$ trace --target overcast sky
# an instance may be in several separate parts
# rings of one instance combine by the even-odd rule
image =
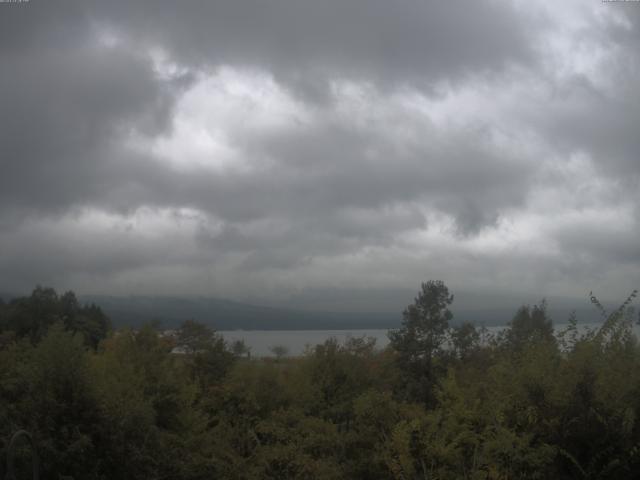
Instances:
[[[443,279],[454,292],[584,297],[592,289],[606,299],[622,299],[640,283],[640,2],[395,0],[32,1],[0,5],[0,291],[24,292],[38,283],[87,294],[191,294],[263,301],[309,298],[318,305],[355,296],[380,300],[383,291],[416,291],[423,280]]]

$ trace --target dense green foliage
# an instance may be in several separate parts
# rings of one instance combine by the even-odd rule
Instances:
[[[29,297],[12,299],[7,305],[0,300],[0,346],[9,344],[15,339],[27,338],[33,343],[39,342],[53,325],[58,322],[64,325],[65,330],[80,333],[86,345],[96,348],[101,340],[105,338],[110,328],[110,321],[97,305],[81,306],[74,293],[70,291],[59,296],[54,289],[37,286]]]
[[[97,307],[80,307],[72,293],[59,296],[52,290],[37,288],[32,296],[0,305],[0,452],[14,431],[23,427],[33,433],[41,454],[43,478],[106,479],[564,479],[631,479],[640,477],[640,347],[632,331],[630,299],[606,319],[601,329],[584,332],[573,318],[567,329],[555,335],[544,304],[519,309],[504,333],[493,337],[469,324],[450,328],[452,297],[442,282],[428,282],[405,312],[402,327],[390,335],[390,348],[377,351],[372,340],[356,337],[342,344],[333,339],[309,349],[301,358],[251,359],[245,345],[227,346],[218,334],[195,322],[187,322],[173,335],[166,335],[151,327],[109,332],[108,322]]]

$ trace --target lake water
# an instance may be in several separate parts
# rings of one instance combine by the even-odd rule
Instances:
[[[251,348],[251,354],[255,356],[271,356],[270,347],[277,345],[285,346],[288,350],[290,355],[302,355],[307,345],[314,346],[322,343],[332,337],[337,338],[341,343],[349,337],[360,337],[364,336],[376,338],[376,347],[383,348],[388,344],[387,329],[373,330],[297,330],[275,331],[259,331],[255,330],[247,331],[218,331],[228,343],[238,340],[243,340],[247,346]]]
[[[322,343],[333,336],[341,343],[350,337],[375,337],[377,348],[384,348],[389,344],[388,329],[364,329],[359,330],[278,330],[263,331],[255,330],[245,331],[241,330],[229,331],[218,331],[229,344],[236,340],[243,340],[247,346],[251,348],[251,354],[258,357],[273,356],[270,348],[277,345],[287,347],[289,355],[301,355],[307,346],[314,346]],[[584,331],[598,327],[598,324],[579,324],[579,330]],[[487,327],[487,331],[494,334],[504,329],[504,326]],[[555,324],[555,330],[560,331],[566,328],[567,324]],[[640,327],[634,326],[635,335],[640,335]]]

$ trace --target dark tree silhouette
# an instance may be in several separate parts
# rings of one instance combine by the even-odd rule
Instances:
[[[405,374],[405,386],[410,398],[420,399],[428,403],[432,400],[431,394],[434,381],[434,357],[440,351],[445,340],[450,321],[453,316],[449,308],[453,301],[453,297],[446,286],[442,281],[429,281],[421,284],[421,290],[413,303],[404,310],[401,329],[390,331],[389,336],[392,349],[396,352],[398,365]]]

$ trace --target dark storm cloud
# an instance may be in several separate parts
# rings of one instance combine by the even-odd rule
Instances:
[[[414,122],[405,119],[404,128],[415,134],[399,146],[394,144],[392,137],[394,133],[386,122],[356,131],[345,126],[331,126],[296,135],[287,134],[282,138],[271,139],[260,145],[260,150],[283,162],[283,171],[298,171],[301,178],[296,178],[295,183],[306,192],[294,208],[306,205],[311,209],[319,206],[321,211],[347,206],[375,208],[398,202],[414,201],[434,205],[457,218],[462,232],[473,232],[486,224],[480,217],[494,217],[501,207],[519,205],[526,193],[530,170],[526,161],[502,152],[481,136],[467,130],[442,132],[424,121]],[[275,182],[280,176],[274,175]]]
[[[525,29],[518,27],[517,13],[511,3],[488,0],[472,2],[425,2],[418,0],[385,1],[331,0],[316,2],[289,0],[237,0],[207,2],[135,1],[100,2],[95,9],[101,19],[111,23],[117,30],[139,42],[162,46],[183,62],[194,65],[217,65],[256,66],[272,72],[279,80],[313,96],[326,96],[326,81],[343,77],[393,84],[413,83],[428,86],[442,79],[454,80],[465,74],[501,69],[510,62],[528,61],[533,59]]]
[[[512,8],[492,2],[476,2],[466,6],[438,3],[430,5],[408,0],[392,5],[387,2],[300,2],[282,0],[266,2],[239,1],[229,2],[48,2],[2,9],[2,63],[9,66],[0,77],[0,100],[3,129],[0,137],[2,166],[8,174],[3,175],[0,190],[4,207],[15,204],[46,210],[91,202],[97,197],[119,196],[123,182],[138,191],[150,188],[144,178],[132,178],[119,144],[129,129],[157,134],[169,127],[174,84],[158,79],[139,44],[133,50],[126,44],[107,49],[95,40],[100,29],[153,46],[165,47],[181,62],[212,65],[223,63],[259,66],[300,83],[311,84],[318,75],[327,81],[351,75],[362,79],[395,78],[400,82],[434,82],[462,73],[501,67],[507,62],[527,56],[529,51],[520,29],[515,28]],[[341,158],[340,152],[305,151],[306,161],[327,160],[329,154]],[[365,193],[337,186],[335,194],[340,198]],[[362,140],[341,138],[339,142]],[[365,188],[373,195],[376,188]]]
[[[358,251],[363,245],[376,246],[391,246],[398,234],[426,226],[426,219],[418,209],[410,208],[372,209],[367,210],[357,209],[317,210],[316,214],[306,215],[292,215],[286,219],[275,220],[268,225],[250,224],[227,225],[221,232],[212,232],[204,228],[199,232],[199,240],[207,250],[217,254],[237,252],[248,255],[242,263],[242,268],[249,270],[268,268],[286,268],[305,263],[318,256],[343,254]]]
[[[426,275],[451,272],[460,281],[515,284],[520,269],[540,284],[546,270],[554,283],[591,269],[579,264],[581,251],[619,264],[637,259],[630,226],[617,242],[592,233],[592,224],[546,229],[540,234],[567,254],[564,264],[549,254],[464,249],[510,216],[542,215],[532,198],[541,187],[552,188],[562,203],[556,208],[576,208],[569,174],[541,186],[549,156],[563,165],[576,153],[584,154],[621,193],[593,201],[614,208],[638,186],[640,105],[636,86],[640,71],[638,9],[619,10],[628,24],[602,21],[587,15],[591,45],[604,49],[606,88],[589,74],[556,75],[540,42],[555,27],[517,2],[445,2],[362,0],[301,1],[297,0],[32,2],[0,7],[0,270],[23,285],[78,273],[113,278],[133,272],[159,271],[183,279],[200,266],[217,267],[240,285],[256,272],[314,269],[315,283],[331,282],[333,261],[370,250],[386,252],[353,270],[335,273],[353,283],[357,271],[368,279],[386,270],[411,282]],[[178,137],[178,117],[185,94],[225,69],[272,80],[280,93],[303,110],[303,120],[275,128],[251,125],[252,109],[246,108],[247,122],[222,117],[222,135],[242,168],[212,168],[179,155],[178,164],[156,143]],[[123,232],[111,226],[134,216],[144,208],[149,218],[177,210],[195,211],[186,231],[180,220],[165,219],[161,229],[149,219],[146,229]],[[458,95],[483,99],[477,112],[462,101],[437,113],[437,106]],[[363,89],[359,104],[337,87],[350,82]],[[518,96],[527,88],[515,88],[511,97],[502,91],[527,82],[544,92]],[[416,232],[436,234],[416,254]],[[213,131],[212,126],[192,120],[187,129]],[[277,116],[278,103],[267,105],[267,120]],[[221,108],[208,102],[206,88],[200,109]],[[96,221],[87,211],[112,215]],[[487,244],[495,250],[501,239],[490,238]],[[430,272],[422,264],[428,257]]]
[[[274,138],[265,138],[246,152],[247,158],[260,152],[271,160],[266,167],[246,172],[217,172],[206,169],[177,172],[150,163],[131,162],[139,167],[123,167],[128,179],[122,183],[132,189],[120,188],[117,195],[103,197],[102,204],[122,208],[127,205],[148,204],[164,207],[179,205],[197,208],[229,222],[248,222],[274,215],[305,226],[311,218],[321,226],[341,234],[345,232],[337,227],[344,208],[372,210],[409,202],[434,206],[456,218],[461,233],[472,233],[493,222],[503,208],[520,205],[525,198],[532,171],[527,159],[502,153],[498,148],[464,132],[450,133],[443,139],[437,131],[427,135],[428,141],[393,148],[383,131],[374,128],[361,132],[348,131],[342,126],[331,125],[327,127],[315,127],[309,132],[287,132]],[[389,230],[385,222],[377,222],[378,234],[384,237]],[[425,224],[421,216],[413,216],[414,223],[408,228],[420,228]],[[425,135],[423,125],[409,125]],[[355,221],[352,229],[360,228]]]
[[[64,41],[64,48],[49,46],[25,52],[20,48],[15,51],[1,51],[0,60],[5,67],[0,75],[0,163],[4,173],[0,178],[1,209],[21,207],[37,210],[63,210],[76,204],[91,203],[94,198],[127,178],[127,172],[118,170],[118,141],[130,131],[135,130],[155,134],[165,130],[169,124],[173,92],[170,86],[156,81],[150,60],[124,49],[106,48],[91,44],[91,39],[79,37],[76,45],[69,46]]]

